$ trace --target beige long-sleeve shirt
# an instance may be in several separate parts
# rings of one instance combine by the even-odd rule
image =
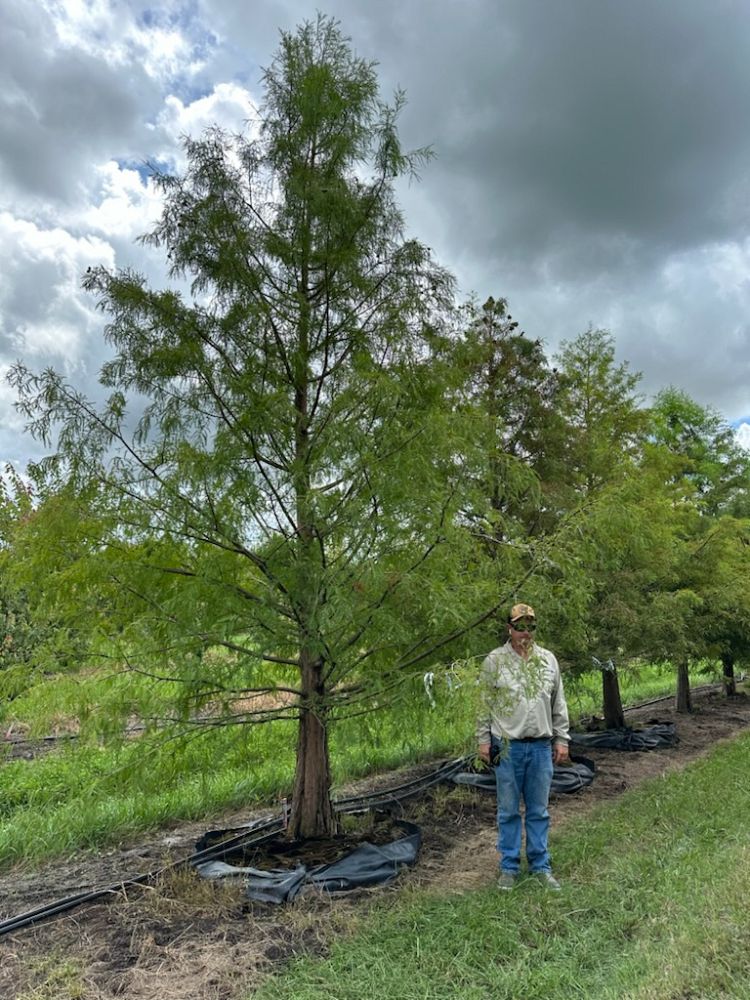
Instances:
[[[481,706],[476,732],[478,744],[489,743],[493,734],[496,739],[521,739],[535,737],[547,737],[558,743],[569,743],[569,718],[558,661],[551,651],[534,644],[527,660],[521,657],[508,642],[489,653],[480,670]]]

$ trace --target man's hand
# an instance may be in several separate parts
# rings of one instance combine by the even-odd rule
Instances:
[[[569,747],[567,743],[555,743],[553,746],[553,764],[556,765],[566,764],[570,763]]]
[[[488,741],[487,743],[482,743],[478,745],[478,755],[480,759],[489,764],[490,762],[490,755],[491,745]]]

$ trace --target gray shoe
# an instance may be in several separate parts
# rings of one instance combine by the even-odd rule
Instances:
[[[544,871],[533,873],[534,877],[548,889],[554,891],[561,891],[561,886],[557,879],[553,876],[551,872]]]
[[[502,890],[512,890],[516,883],[517,873],[509,871],[501,871],[497,883],[497,887]]]

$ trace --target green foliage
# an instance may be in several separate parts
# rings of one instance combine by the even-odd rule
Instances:
[[[645,427],[645,415],[636,392],[641,375],[630,371],[627,363],[615,365],[615,341],[608,332],[590,328],[572,342],[564,344],[558,360],[561,367],[560,378],[559,408],[567,426],[561,466],[564,471],[564,482],[579,495],[586,496],[624,473],[628,467],[628,460],[637,456]]]
[[[226,809],[276,804],[280,796],[289,796],[294,770],[294,743],[289,723],[280,721],[261,726],[243,726],[240,722],[199,728],[171,739],[166,731],[139,734],[116,745],[76,741],[33,761],[4,761],[0,796],[0,866],[25,858],[40,859],[73,850],[121,841],[122,837],[180,819],[207,818]],[[356,777],[442,754],[466,753],[472,746],[474,704],[453,697],[442,684],[436,684],[437,707],[431,708],[420,678],[412,683],[411,694],[389,712],[365,713],[331,725],[332,777],[337,786]],[[26,696],[26,709],[39,708],[39,701]],[[150,689],[163,697],[159,684]],[[60,683],[70,685],[72,678],[62,678]],[[24,708],[23,700],[13,707]]]
[[[32,499],[30,487],[21,479],[10,465],[5,471],[5,476],[0,478],[0,672],[0,697],[9,697],[14,693],[20,678],[24,676],[33,650],[40,641],[44,630],[33,621],[26,595],[12,585],[9,570],[12,559],[11,548],[14,537],[21,523],[32,514]],[[9,678],[8,671],[15,667],[14,678]]]
[[[64,599],[65,587],[70,584],[70,561],[76,561],[70,545],[72,521],[60,512],[66,509],[66,498],[60,495],[42,496],[35,494],[32,484],[8,466],[4,480],[0,478],[0,718],[3,711],[2,702],[16,697],[45,672],[57,672],[75,662],[85,649],[86,635],[79,625],[87,613],[80,607],[70,616],[70,592]]]
[[[115,742],[127,739],[133,730],[141,731],[145,717],[169,717],[177,692],[169,683],[157,682],[148,676],[126,668],[110,669],[101,666],[97,669],[68,670],[63,673],[35,673],[25,688],[6,708],[5,719],[9,727],[18,729],[33,738],[60,733],[74,733],[86,742],[95,742],[104,736]]]
[[[485,543],[490,558],[497,559],[504,543],[532,530],[538,518],[542,489],[554,462],[563,429],[556,407],[558,381],[554,372],[550,370],[540,341],[527,338],[509,312],[506,300],[490,297],[480,309],[472,302],[466,309],[466,327],[462,335],[438,345],[438,353],[449,365],[453,376],[452,401],[455,412],[471,412],[474,431],[481,443],[477,455],[480,465],[475,469],[466,467],[466,474],[476,476],[478,508],[463,512]]]
[[[651,412],[651,437],[656,446],[669,456],[671,464],[668,480],[682,512],[679,551],[659,582],[659,593],[654,596],[655,619],[662,622],[660,646],[655,635],[651,653],[679,658],[717,657],[725,653],[739,661],[748,659],[747,624],[750,619],[750,592],[748,588],[748,541],[747,499],[750,482],[750,457],[738,445],[730,428],[717,412],[696,403],[685,393],[672,387],[660,393]]]
[[[592,655],[603,661],[612,659],[619,665],[638,657],[668,656],[673,634],[666,641],[664,617],[678,626],[680,619],[673,611],[660,614],[659,603],[670,592],[683,542],[681,534],[690,510],[675,504],[664,484],[660,470],[642,465],[637,473],[603,486],[585,509],[573,535],[569,535],[570,557],[583,581],[584,603],[563,608],[564,618],[560,625],[560,641],[564,658],[586,665]]]
[[[675,480],[683,479],[689,486],[699,505],[701,512],[715,516],[723,513],[746,518],[750,512],[750,456],[739,445],[731,428],[717,411],[699,404],[678,388],[670,387],[659,392],[651,412],[651,434],[655,442],[668,450],[679,461],[674,476]]]
[[[18,364],[10,375],[32,432],[56,451],[32,470],[35,494],[14,474],[0,497],[0,699],[17,697],[34,683],[34,672],[108,665],[115,680],[106,691],[82,681],[75,713],[83,734],[121,738],[130,720],[170,735],[253,723],[300,720],[294,808],[317,804],[296,832],[313,833],[328,808],[328,734],[374,710],[413,701],[423,671],[441,673],[449,663],[474,664],[501,640],[508,604],[524,598],[540,609],[541,637],[573,673],[589,670],[594,656],[621,664],[646,655],[675,660],[747,656],[750,613],[747,558],[750,463],[719,416],[670,388],[646,411],[637,393],[640,376],[615,359],[615,341],[605,330],[589,329],[563,348],[553,369],[540,342],[523,336],[502,297],[456,311],[453,278],[408,234],[394,194],[397,179],[417,175],[430,150],[404,151],[397,128],[404,95],[381,100],[374,64],[357,57],[336,21],[322,16],[282,36],[278,54],[264,74],[264,99],[256,121],[240,136],[214,128],[184,142],[184,174],[154,173],[163,197],[163,215],[143,241],[169,260],[168,287],[156,289],[132,270],[90,269],[83,282],[106,315],[112,356],[99,373],[106,400],[97,405],[53,371],[37,374]],[[472,698],[466,685],[460,710],[467,718]]]

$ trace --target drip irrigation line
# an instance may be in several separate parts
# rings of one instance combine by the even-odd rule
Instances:
[[[37,743],[50,742],[55,742],[69,740],[74,740],[78,738],[77,734],[67,734],[63,735],[49,735],[36,738],[37,739],[26,738],[4,737],[2,743],[9,746],[19,746]]]
[[[11,736],[0,739],[0,745],[12,748],[33,745],[41,743],[62,743],[79,740],[79,736],[76,732],[67,734],[42,736],[37,738],[15,737]],[[657,698],[625,706],[623,712],[629,712],[642,708],[674,699],[674,694],[668,694]],[[723,686],[722,681],[709,684],[691,687],[691,694],[698,694],[713,690],[720,690]],[[124,730],[123,735],[128,736],[145,732],[146,726],[138,725]]]
[[[334,805],[335,810],[343,813],[354,814],[361,810],[377,809],[390,804],[396,804],[405,799],[422,793],[431,787],[447,779],[469,760],[474,756],[470,755],[443,763],[433,770],[422,776],[381,792],[375,792],[360,796],[352,796],[335,800]]]
[[[0,746],[4,745],[12,747],[20,746],[33,745],[41,743],[61,743],[78,740],[80,737],[78,733],[67,733],[58,735],[48,735],[35,738],[27,737],[3,737],[0,741]],[[145,732],[146,727],[142,725],[128,727],[122,733],[123,736],[129,736],[133,734]]]
[[[152,882],[166,873],[213,860],[219,860],[241,847],[256,846],[274,837],[286,827],[286,814],[241,828],[242,832],[214,846],[198,851],[187,857],[152,872],[134,875],[109,886],[65,897],[0,922],[0,937],[70,910],[83,904],[114,895],[121,895],[127,888]],[[354,814],[398,804],[405,799],[423,793],[436,784],[449,780],[470,758],[459,758],[442,764],[425,775],[384,791],[338,799],[333,802],[334,811],[343,814]]]
[[[649,706],[673,700],[676,695],[670,694],[628,706],[623,709],[624,712],[634,711]],[[691,694],[698,694],[715,690],[720,689],[724,686],[721,682],[718,682],[694,687],[691,687]]]
[[[74,741],[80,738],[78,734],[72,733],[70,734],[41,736],[35,739],[29,738],[3,737],[0,741],[0,746],[16,747],[44,743],[49,743]],[[625,706],[622,711],[627,712],[633,711],[656,704],[672,700],[676,695],[668,694],[657,698]],[[722,681],[709,684],[691,687],[691,694],[698,694],[714,690],[720,690],[723,686]],[[125,730],[123,735],[131,735],[145,731],[146,726],[133,726]]]

